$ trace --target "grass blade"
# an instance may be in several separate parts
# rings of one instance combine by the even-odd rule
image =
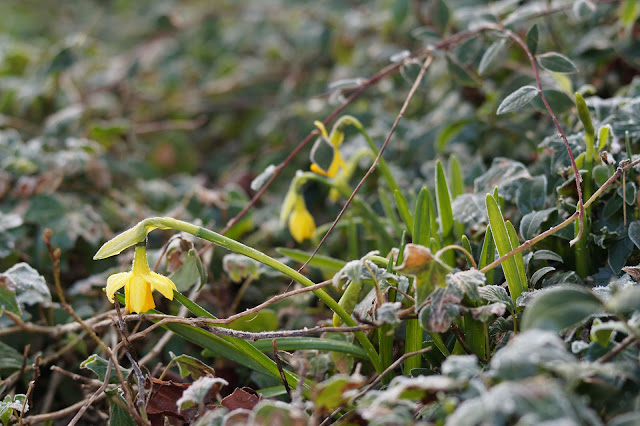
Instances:
[[[486,199],[487,211],[492,231],[494,241],[500,257],[512,251],[512,244],[502,215],[495,199],[488,193]],[[502,265],[512,299],[515,303],[516,299],[522,294],[523,287],[516,262],[513,256],[504,261]]]
[[[453,228],[454,223],[452,210],[450,193],[447,184],[442,163],[438,160],[436,168],[436,194],[437,208],[440,220],[442,240],[442,245],[447,246],[454,243]],[[443,254],[443,261],[450,266],[455,266],[455,253],[450,249]]]

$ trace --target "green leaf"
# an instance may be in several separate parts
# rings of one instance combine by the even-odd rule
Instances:
[[[635,0],[625,0],[620,10],[620,18],[622,23],[626,28],[630,28],[634,24],[640,13],[640,4]]]
[[[190,374],[194,380],[206,375],[215,376],[215,370],[200,360],[196,358],[184,354],[176,356],[170,351],[171,361],[178,366],[181,377],[186,377]]]
[[[538,282],[542,277],[548,273],[556,270],[556,268],[548,266],[547,267],[543,267],[537,270],[531,277],[531,284],[534,288]]]
[[[17,350],[10,346],[0,341],[0,371],[14,370],[18,370],[21,368],[23,356]]]
[[[445,246],[450,245],[454,243],[453,229],[454,223],[450,194],[447,183],[442,163],[438,160],[436,164],[436,174],[435,178],[436,184],[436,196],[437,208],[440,221],[440,228],[442,239],[442,244]],[[455,259],[453,251],[448,251],[444,253],[443,258],[444,262],[450,266],[454,266],[455,262]]]
[[[564,73],[575,73],[578,71],[574,63],[570,59],[563,55],[559,53],[555,52],[547,52],[547,53],[536,55],[536,59],[541,66],[546,69],[553,72]]]
[[[41,275],[27,263],[21,262],[13,266],[2,274],[0,274],[0,278],[5,284],[5,289],[15,288],[16,299],[19,304],[33,305],[39,303],[47,305],[51,302],[51,294],[43,276]]]
[[[533,100],[538,94],[538,89],[533,86],[523,86],[517,90],[506,97],[501,103],[498,108],[497,113],[499,115],[504,114],[508,112],[517,110],[521,108]]]
[[[636,247],[640,248],[640,221],[634,221],[629,224],[628,233],[629,237]]]
[[[564,263],[564,261],[560,255],[552,251],[543,249],[544,250],[538,250],[533,253],[531,257],[530,261],[539,260],[545,260],[556,261],[562,263]]]
[[[602,186],[615,172],[613,166],[607,165],[598,165],[593,168],[592,175],[595,182],[598,187]]]
[[[136,423],[128,411],[122,407],[127,405],[127,403],[122,396],[122,390],[119,388],[109,390],[105,390],[105,393],[109,402],[109,426],[136,426]],[[117,399],[120,403],[115,402]]]
[[[98,376],[98,380],[102,381],[106,380],[105,379],[109,361],[105,359],[96,354],[93,354],[90,356],[80,364],[80,368],[88,369],[94,372]],[[109,379],[109,383],[116,384],[114,383],[119,383],[118,375],[114,367],[112,366]],[[120,370],[125,380],[131,372],[131,369],[120,367]]]
[[[446,29],[450,19],[450,12],[449,8],[444,0],[436,0],[432,3],[435,10],[432,11],[432,16],[434,24],[436,25],[441,32],[444,32]]]
[[[626,203],[629,205],[634,205],[636,201],[636,187],[634,183],[626,181],[626,190],[623,195],[623,187],[617,187],[616,192],[621,198],[626,199]]]
[[[537,24],[534,24],[529,30],[526,35],[526,44],[531,53],[534,55],[536,54],[539,37],[539,33]]]
[[[508,253],[513,249],[507,228],[499,208],[494,198],[489,193],[486,196],[487,211],[490,223],[495,244],[500,256],[503,256]],[[519,270],[514,255],[504,261],[502,265],[512,299],[515,302],[522,292],[525,287],[521,281]]]
[[[490,302],[497,303],[504,303],[509,311],[514,312],[515,310],[515,306],[512,299],[508,294],[504,287],[495,285],[487,285],[478,288],[479,293],[481,298]]]
[[[27,402],[25,405],[26,395],[24,394],[16,394],[15,396],[5,395],[4,399],[0,403],[0,420],[3,425],[8,425],[14,410],[19,413],[22,413],[23,405],[25,413],[29,410],[29,405]]]
[[[544,207],[547,189],[547,176],[545,175],[534,176],[532,180],[521,185],[516,194],[516,204],[521,213],[526,214]]]
[[[349,354],[363,359],[367,359],[367,353],[360,347],[351,343],[332,339],[305,337],[291,337],[289,338],[277,338],[276,343],[279,350],[291,351],[300,350],[322,350],[338,352]],[[265,339],[253,342],[254,346],[263,352],[272,353],[272,339]]]
[[[629,286],[615,293],[606,303],[606,308],[608,312],[619,314],[629,314],[635,311],[640,311],[640,286],[635,285],[633,286]]]
[[[555,114],[562,114],[572,109],[575,105],[573,99],[563,91],[552,89],[544,89],[543,93],[547,101]],[[540,97],[535,97],[532,102],[532,106],[546,113],[546,108]]]
[[[314,267],[331,274],[334,274],[341,270],[346,264],[343,260],[317,254],[314,257],[309,264],[310,267]],[[297,249],[283,248],[281,247],[276,249],[277,252],[299,263],[305,263],[310,258],[311,254]]]
[[[592,316],[603,312],[603,304],[590,290],[580,286],[563,284],[547,289],[538,291],[531,303],[525,308],[521,324],[521,328],[525,330],[537,328],[559,332],[579,324]]]
[[[199,281],[201,287],[206,281],[206,273],[204,267],[196,249],[192,247],[187,253],[181,266],[168,277],[174,282],[179,292],[186,292]]]
[[[516,264],[520,278],[520,281],[522,285],[523,291],[528,288],[522,252],[519,252],[512,257],[516,260]],[[507,220],[506,225],[509,236],[510,241],[513,248],[517,248],[520,244],[516,231],[512,223]]]
[[[413,244],[427,245],[429,242],[431,237],[430,220],[430,202],[428,190],[426,187],[422,187],[417,198],[413,217],[414,221],[413,230],[414,230],[413,239]]]
[[[543,223],[547,221],[550,217],[557,209],[555,206],[551,208],[539,211],[534,211],[525,215],[522,219],[520,225],[520,233],[525,240],[528,240],[534,237],[538,234]]]
[[[495,60],[502,49],[505,45],[508,39],[501,38],[490,45],[483,55],[479,64],[478,73],[482,76]]]
[[[18,316],[22,315],[20,307],[17,301],[15,292],[10,289],[5,287],[8,283],[4,276],[0,276],[0,316],[5,310]]]
[[[54,196],[46,194],[39,194],[29,199],[29,206],[24,215],[25,222],[29,222],[43,226],[65,215],[65,210],[64,205]]]
[[[495,260],[495,246],[491,229],[491,225],[487,226],[481,252],[478,267],[481,269],[490,264]],[[494,280],[494,270],[492,269],[485,274],[486,280],[487,283],[492,284]]]
[[[278,322],[279,324],[278,315],[273,311],[268,309],[264,309],[255,314],[242,317],[235,320],[229,324],[229,328],[244,331],[251,332],[274,331],[278,329]]]
[[[350,397],[348,391],[358,390],[365,382],[365,377],[361,375],[357,374],[351,376],[343,374],[338,374],[320,383],[316,387],[315,408],[323,412],[328,412],[333,410],[347,401]]]
[[[449,56],[447,56],[447,64],[448,70],[451,76],[457,80],[461,85],[467,86],[476,87],[480,85],[477,79],[473,76],[464,68],[455,61]]]

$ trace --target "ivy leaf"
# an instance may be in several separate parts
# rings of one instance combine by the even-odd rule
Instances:
[[[533,100],[538,94],[538,90],[536,87],[527,85],[520,88],[506,97],[499,106],[497,111],[497,115],[505,114],[505,113],[517,110],[521,108]]]
[[[483,55],[479,65],[478,72],[482,76],[495,60],[502,49],[505,45],[507,40],[503,38],[501,38],[490,45]]]
[[[539,33],[537,24],[534,24],[529,30],[526,35],[526,44],[528,48],[534,56],[536,54],[539,37]]]
[[[575,285],[559,285],[546,290],[534,292],[535,296],[525,309],[521,325],[522,330],[539,329],[561,331],[576,325],[590,317],[603,311],[603,304],[591,291],[583,287]]]
[[[575,73],[578,71],[576,66],[570,59],[563,55],[559,53],[555,52],[549,52],[536,56],[538,63],[544,68],[548,70],[553,72],[564,73]]]

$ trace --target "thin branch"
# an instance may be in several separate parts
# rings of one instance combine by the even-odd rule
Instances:
[[[555,226],[531,239],[526,241],[520,246],[481,269],[480,272],[484,273],[498,266],[512,256],[530,247],[551,235],[568,226],[577,218],[579,213],[576,212],[561,223]],[[602,193],[625,172],[639,164],[640,164],[640,158],[630,163],[626,160],[621,161],[616,171],[584,204],[584,208],[589,208],[590,205],[597,200]]]
[[[637,341],[634,335],[629,335],[623,340],[614,348],[601,357],[595,361],[599,363],[604,363],[612,360],[618,355],[626,348]]]
[[[133,401],[128,386],[126,386],[125,381],[116,358],[113,353],[94,331],[77,315],[73,309],[67,302],[61,285],[59,264],[60,262],[60,248],[53,249],[51,242],[52,230],[46,229],[43,235],[43,239],[49,252],[53,267],[53,273],[54,281],[59,299],[63,309],[79,323],[82,327],[104,351],[112,361],[116,367],[116,371],[119,380],[122,386],[125,398],[128,404],[133,407]],[[133,408],[131,408],[130,412],[135,420],[140,424],[147,424]]]
[[[112,361],[110,358],[107,363],[105,378],[101,385],[91,396],[85,403],[78,412],[69,423],[69,426],[75,425],[86,411],[88,407],[92,405],[103,392],[109,384],[111,374],[112,366]]]
[[[30,401],[32,393],[35,387],[35,385],[40,375],[39,363],[40,361],[40,356],[41,355],[37,354],[34,361],[33,366],[34,374],[32,379],[29,383],[28,389],[24,399],[21,411],[18,420],[18,425],[23,425],[23,417],[25,413],[27,404]],[[33,408],[33,401],[31,405]]]
[[[563,141],[570,159],[575,178],[578,197],[578,214],[579,228],[578,233],[575,238],[569,244],[572,246],[582,238],[584,223],[584,207],[582,190],[581,186],[582,178],[577,167],[573,153],[566,135],[563,129],[551,108],[543,92],[539,70],[534,56],[526,44],[518,35],[507,29],[497,24],[487,24],[487,28],[491,28],[508,36],[516,42],[525,52],[529,60],[534,73],[537,87],[539,95],[557,130],[559,135]]]
[[[272,339],[272,347],[275,361],[280,374],[280,376],[288,396],[291,401],[292,399],[292,395],[290,387],[285,375],[284,369],[283,369],[281,357],[279,355],[277,347],[277,343],[276,339]]]

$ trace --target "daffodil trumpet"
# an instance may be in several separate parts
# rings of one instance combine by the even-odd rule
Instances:
[[[113,303],[115,292],[124,287],[125,289],[125,309],[132,313],[144,313],[151,309],[155,308],[152,291],[157,290],[167,298],[173,301],[173,291],[177,289],[175,285],[169,278],[151,271],[149,267],[146,252],[146,245],[144,242],[136,244],[132,269],[130,272],[117,273],[110,276],[107,281],[106,292],[109,301]]]
[[[294,239],[299,243],[307,239],[312,238],[315,233],[316,227],[313,217],[308,211],[303,197],[301,195],[297,197],[292,212],[289,217],[289,230]]]

